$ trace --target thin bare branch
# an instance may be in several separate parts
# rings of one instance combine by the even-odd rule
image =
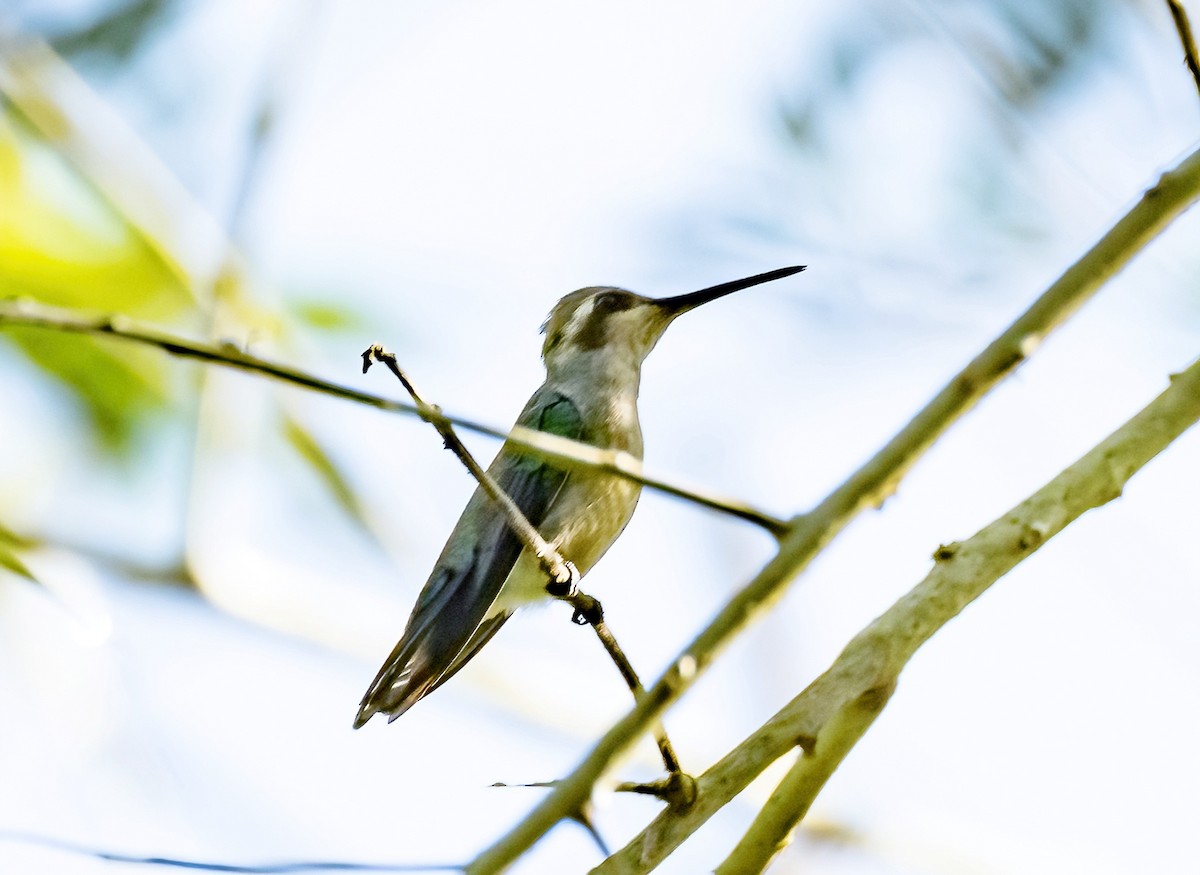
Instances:
[[[443,438],[446,448],[453,452],[492,501],[503,513],[509,526],[523,544],[532,552],[551,582],[574,590],[580,576],[572,564],[566,561],[552,545],[544,539],[515,503],[499,485],[480,465],[458,437],[453,428],[441,415],[440,408],[425,402],[405,372],[401,369],[395,356],[378,345],[373,345],[362,354],[364,374],[368,371],[373,361],[384,363],[398,379],[413,400],[419,416],[434,427]]]
[[[813,512],[793,520],[793,531],[782,540],[779,553],[729,602],[697,637],[684,649],[636,707],[608,730],[581,762],[528,816],[472,862],[468,870],[475,875],[498,872],[506,868],[591,793],[596,782],[630,751],[644,733],[685,692],[731,640],[770,609],[807,565],[861,510],[878,505],[893,492],[904,475],[946,430],[1034,351],[1045,337],[1079,308],[1157,234],[1200,197],[1200,149],[1164,175],[1110,231],[1062,275],[1038,300],[944,387],[889,443],[832,493]]]
[[[636,701],[645,693],[636,671],[606,624],[600,602],[579,589],[580,574],[575,566],[561,555],[555,546],[545,540],[512,499],[476,460],[456,434],[451,424],[440,418],[440,409],[424,400],[393,354],[374,344],[362,354],[364,374],[374,361],[385,363],[409,394],[423,419],[433,425],[443,439],[446,447],[453,452],[492,501],[503,513],[510,528],[538,561],[548,580],[546,588],[549,594],[570,603],[575,610],[573,622],[591,626],[628,686]],[[662,797],[674,807],[691,803],[694,780],[683,774],[678,758],[664,729],[657,725],[654,731],[665,769],[678,779],[668,786],[675,794]]]
[[[244,352],[233,345],[201,343],[137,325],[133,320],[119,316],[85,317],[74,311],[42,305],[26,300],[0,302],[0,327],[21,326],[115,338],[158,348],[172,355],[272,377],[307,389],[395,413],[422,415],[415,405],[365,393]],[[790,529],[787,522],[737,500],[643,474],[640,461],[626,452],[602,449],[570,439],[518,426],[507,432],[465,417],[433,412],[433,420],[450,423],[474,432],[507,441],[537,456],[558,461],[572,467],[592,467],[680,499],[759,526],[779,539]]]
[[[1184,52],[1185,63],[1191,73],[1199,95],[1200,93],[1200,59],[1187,12],[1179,0],[1166,0],[1169,9]]]
[[[255,865],[221,863],[169,857],[145,856],[108,851],[42,835],[12,831],[0,831],[0,840],[41,847],[68,854],[88,857],[106,862],[210,872],[239,873],[243,875],[290,875],[307,872],[457,872],[463,870],[460,864],[376,864],[333,861],[304,861]]]

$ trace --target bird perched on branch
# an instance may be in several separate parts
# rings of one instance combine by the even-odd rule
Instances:
[[[624,450],[640,460],[643,448],[637,405],[642,363],[672,321],[679,315],[730,293],[798,273],[802,266],[776,270],[675,297],[652,299],[615,287],[588,287],[568,294],[557,303],[543,326],[546,380],[525,405],[516,424],[607,449]],[[378,712],[397,718],[460,670],[522,605],[548,596],[546,572],[510,527],[504,516],[480,487],[471,497],[419,596],[404,633],[365,694],[354,723],[357,729]],[[642,485],[612,474],[543,460],[507,442],[487,470],[545,539],[585,575],[626,527],[638,500]]]

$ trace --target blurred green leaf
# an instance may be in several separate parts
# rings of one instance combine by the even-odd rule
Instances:
[[[189,310],[193,301],[174,270],[108,203],[51,149],[26,130],[13,112],[0,105],[0,214],[0,297],[25,295],[60,306],[117,312],[161,320]]]
[[[132,435],[137,424],[149,414],[164,409],[169,399],[166,357],[153,351],[123,347],[114,352],[114,342],[42,330],[13,327],[5,331],[3,336],[17,346],[33,363],[68,387],[83,406],[102,445],[117,454],[130,449]]]
[[[876,72],[889,55],[903,57],[897,50],[908,45],[932,46],[930,54],[937,50],[936,42],[945,44],[1014,107],[1033,107],[1054,99],[1065,88],[1073,87],[1081,73],[1111,60],[1111,47],[1123,40],[1117,21],[1130,7],[1115,0],[1064,0],[1054,3],[1029,3],[1024,0],[993,0],[987,3],[903,4],[880,4],[869,18],[849,11],[834,23],[819,50],[809,55],[809,63],[794,97],[786,99],[780,111],[783,128],[796,144],[807,149],[828,146],[848,101],[855,100],[864,76]],[[1024,136],[1024,128],[1013,129],[1003,113],[992,122],[1009,126],[1010,137]]]
[[[30,539],[17,534],[0,522],[0,545],[6,545],[12,548],[29,548],[36,546],[36,542]]]
[[[368,521],[358,497],[336,464],[308,429],[291,415],[285,412],[282,416],[283,433],[287,441],[318,476],[321,481],[338,504],[349,516],[369,531]]]
[[[295,302],[290,305],[291,312],[305,325],[323,331],[345,331],[362,328],[365,322],[359,314],[344,306],[330,301],[310,299]]]
[[[32,573],[18,557],[11,544],[0,538],[0,567],[36,583],[36,579]]]
[[[49,147],[39,141],[0,103],[0,269],[0,297],[27,296],[59,306],[169,320],[190,309],[193,301],[171,266]],[[160,353],[114,346],[108,341],[44,331],[15,329],[0,334],[0,341],[11,343],[33,364],[65,386],[85,410],[102,447],[117,454],[129,449],[134,428],[148,413],[164,408],[168,398],[168,364]]]
[[[65,54],[75,54],[81,52],[93,52],[107,56],[114,61],[126,61],[153,32],[169,21],[169,15],[177,4],[171,0],[133,0],[133,2],[118,4],[109,12],[81,29],[55,37],[53,41],[56,50]]]

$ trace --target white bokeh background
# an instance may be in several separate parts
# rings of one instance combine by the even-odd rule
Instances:
[[[1200,108],[1164,4],[1097,4],[1097,34],[1057,86],[1036,100],[1012,92],[1025,57],[989,4],[873,3],[806,8],[786,3],[235,3],[180,4],[140,50],[115,70],[80,57],[76,68],[221,223],[228,224],[244,183],[248,127],[266,98],[276,116],[234,229],[251,270],[253,302],[270,310],[316,294],[357,314],[349,332],[232,339],[336,381],[395,395],[383,371],[360,376],[359,351],[374,341],[393,349],[429,398],[449,410],[505,426],[541,378],[537,325],[563,292],[602,282],[663,296],[796,262],[808,272],[716,303],[675,324],[647,363],[641,401],[648,470],[723,491],[785,516],[809,508],[865,458],[1119,216],[1200,134]],[[59,542],[26,556],[45,588],[0,577],[0,827],[127,853],[243,863],[301,859],[408,863],[465,861],[518,820],[541,791],[488,787],[564,775],[627,705],[627,694],[591,637],[559,605],[523,613],[453,682],[396,723],[351,731],[350,719],[473,485],[428,426],[237,374],[208,372],[201,401],[144,433],[133,463],[104,460],[69,400],[7,347],[0,347],[0,510],[7,525]],[[837,873],[1189,872],[1196,818],[1200,560],[1196,511],[1200,437],[1189,433],[1138,476],[1120,500],[1085,517],[1007,577],[920,651],[883,716],[830,782],[797,840],[771,871]],[[808,683],[853,634],[923,576],[936,545],[967,536],[1043,483],[1140,408],[1198,353],[1198,217],[1186,215],[933,450],[880,512],[860,518],[803,576],[774,614],[739,641],[666,720],[685,766],[701,772]],[[587,580],[642,675],[651,679],[771,553],[771,539],[747,526],[648,492],[628,531]],[[372,515],[369,536],[349,521],[278,435],[278,400],[324,441]],[[770,772],[660,868],[673,874],[706,871],[723,858],[770,791]],[[584,831],[564,823],[515,868],[521,872],[583,872],[601,859]],[[119,865],[0,838],[2,872],[123,872]],[[0,22],[13,33],[48,33],[99,13],[103,3],[17,3]],[[600,794],[597,827],[618,848],[655,814],[651,801]],[[201,592],[139,580],[94,552],[149,566],[182,555]],[[652,778],[656,751],[648,743],[620,777]],[[780,119],[786,109],[816,132],[799,146]],[[1031,45],[1057,20],[1024,10]]]

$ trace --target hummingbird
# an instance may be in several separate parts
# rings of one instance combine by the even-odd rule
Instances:
[[[556,304],[543,325],[546,378],[519,414],[517,425],[642,457],[643,441],[637,406],[642,364],[672,321],[682,314],[731,293],[801,272],[805,266],[792,266],[725,283],[683,295],[654,299],[612,286],[588,287],[569,293]],[[475,489],[417,599],[404,632],[363,697],[353,726],[358,729],[376,713],[388,714],[389,723],[452,677],[490,640],[519,607],[549,597],[546,574],[481,487]],[[625,529],[638,501],[642,485],[614,474],[545,461],[506,441],[487,470],[540,534],[584,576]]]

